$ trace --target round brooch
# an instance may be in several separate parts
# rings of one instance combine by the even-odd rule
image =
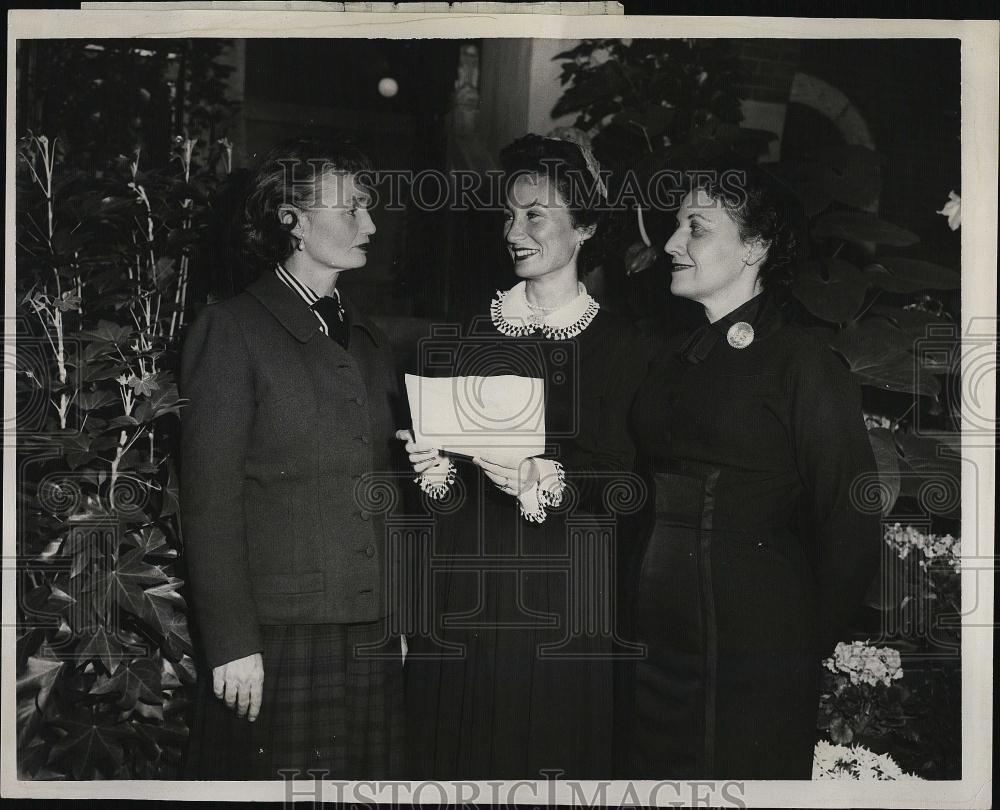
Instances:
[[[730,346],[737,349],[743,349],[750,345],[754,339],[754,331],[752,326],[746,322],[737,322],[730,327],[727,333],[727,340]]]

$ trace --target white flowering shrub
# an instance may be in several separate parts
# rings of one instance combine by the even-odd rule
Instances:
[[[906,559],[913,551],[918,558],[917,565],[924,570],[936,562],[949,566],[956,573],[960,571],[961,559],[961,546],[960,539],[948,534],[923,533],[911,525],[902,526],[899,522],[884,527],[884,541],[895,549],[900,559]]]
[[[901,678],[903,674],[899,652],[889,647],[875,648],[859,642],[849,643],[841,642],[837,645],[833,656],[824,660],[824,667],[832,673],[846,673],[852,685],[865,684],[872,686],[880,684],[887,686],[892,685],[892,681]]]
[[[825,740],[817,743],[814,751],[812,779],[817,780],[848,779],[863,781],[891,781],[916,780],[920,777],[904,772],[888,753],[878,754],[861,745],[846,746],[833,744]]]

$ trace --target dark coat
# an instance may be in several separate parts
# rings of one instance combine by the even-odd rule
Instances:
[[[351,334],[348,351],[319,331],[315,314],[272,273],[267,273],[239,296],[206,308],[187,333],[182,355],[181,394],[190,400],[182,416],[181,503],[184,538],[193,603],[210,667],[263,650],[260,625],[366,622],[385,616],[383,517],[365,504],[365,492],[380,472],[390,472],[398,384],[384,334],[344,299]]]
[[[699,328],[679,351],[667,354],[643,387],[632,413],[640,446],[654,460],[656,490],[655,523],[633,574],[637,639],[648,646],[636,674],[631,762],[624,777],[689,778],[809,779],[818,703],[820,659],[831,654],[877,572],[881,544],[879,515],[858,493],[875,479],[876,467],[863,422],[859,386],[833,352],[810,332],[787,322],[773,299],[757,298],[714,324]],[[727,329],[737,322],[751,322],[757,335],[749,346],[735,349],[727,341]]]

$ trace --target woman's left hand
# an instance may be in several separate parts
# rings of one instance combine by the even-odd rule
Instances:
[[[489,459],[482,457],[476,457],[472,461],[483,470],[485,474],[499,489],[508,494],[516,497],[535,485],[539,478],[538,470],[532,458],[510,459]]]

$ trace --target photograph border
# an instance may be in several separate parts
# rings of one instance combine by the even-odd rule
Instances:
[[[957,39],[961,40],[962,202],[962,282],[963,388],[973,368],[967,341],[991,342],[995,364],[997,336],[997,184],[999,23],[992,21],[734,17],[566,16],[531,14],[414,13],[401,8],[387,14],[326,11],[191,11],[169,10],[10,11],[8,18],[7,68],[5,324],[16,320],[14,224],[16,147],[16,41],[22,39],[109,37],[192,38],[296,37],[311,38],[530,38],[647,37],[875,39]],[[990,807],[992,796],[995,461],[996,434],[988,441],[966,429],[977,423],[964,413],[962,458],[979,472],[962,478],[963,552],[962,587],[963,778],[957,781],[867,782],[832,781],[668,783],[708,787],[699,794],[661,789],[650,796],[658,782],[610,782],[603,796],[609,805],[656,800],[669,804],[680,799],[718,804],[738,798],[747,806],[795,807]],[[16,446],[7,438],[16,432],[5,428],[3,510],[2,631],[0,731],[0,790],[5,798],[77,798],[270,801],[323,799],[377,803],[397,801],[469,801],[473,783],[483,804],[499,796],[501,803],[574,803],[574,793],[567,784],[541,781],[444,783],[415,797],[410,788],[421,783],[387,782],[324,783],[329,792],[317,797],[312,783],[256,783],[161,781],[22,781],[17,778],[15,674],[16,556]],[[996,425],[995,386],[978,385],[977,422]],[[4,368],[4,425],[15,425],[15,373],[11,363]],[[584,796],[593,798],[601,783],[579,782]],[[5,352],[14,350],[13,336],[5,336]],[[982,378],[981,357],[975,373]]]

